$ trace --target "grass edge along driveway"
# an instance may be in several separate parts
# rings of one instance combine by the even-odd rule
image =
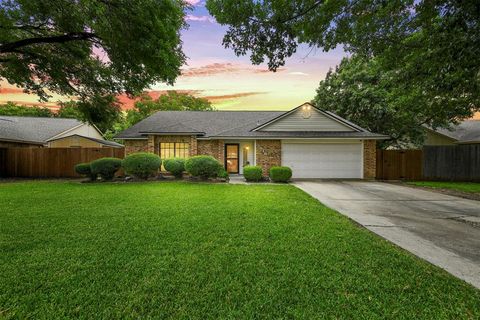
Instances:
[[[447,189],[461,192],[477,194],[480,194],[480,183],[470,182],[451,182],[429,181],[411,181],[413,182],[408,182],[408,184],[416,186],[431,188],[436,189]]]
[[[0,184],[0,318],[116,318],[245,319],[258,318],[399,319],[478,319],[480,315],[480,292],[464,282],[400,249],[357,225],[294,187],[286,185],[237,185],[180,183],[82,184],[70,182],[22,182]]]

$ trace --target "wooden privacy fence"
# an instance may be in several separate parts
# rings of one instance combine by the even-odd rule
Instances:
[[[376,173],[376,178],[382,180],[415,180],[422,179],[423,174],[423,169],[422,150],[377,150]]]
[[[124,158],[124,148],[8,148],[4,149],[0,149],[0,177],[29,177],[33,178],[48,177],[60,178],[63,177],[79,177],[74,170],[74,166],[79,163],[92,161],[104,157],[111,157]]]
[[[424,153],[423,162],[424,168],[424,178],[430,180],[468,181],[480,181],[480,144],[472,144],[470,145],[440,146],[424,146]]]

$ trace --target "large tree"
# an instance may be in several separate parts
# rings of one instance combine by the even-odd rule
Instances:
[[[449,115],[432,113],[420,104],[412,103],[408,91],[402,91],[397,85],[395,74],[383,71],[378,61],[374,59],[366,60],[357,56],[349,58],[344,58],[337,68],[328,72],[325,79],[321,81],[313,102],[316,106],[333,112],[373,132],[389,135],[392,139],[382,142],[381,146],[409,147],[421,144],[424,132],[423,125],[434,122],[439,123],[454,121],[457,113],[452,111]]]
[[[210,111],[215,110],[208,100],[204,98],[198,98],[186,93],[181,93],[174,91],[169,91],[165,94],[160,96],[156,99],[152,99],[149,95],[143,95],[140,100],[135,102],[133,109],[128,111],[126,119],[128,126],[132,125],[144,119],[157,111]]]
[[[83,100],[124,92],[131,94],[138,93],[154,82],[165,82],[171,84],[179,74],[179,69],[186,59],[181,48],[180,29],[185,26],[184,13],[188,7],[187,2],[180,0],[3,0],[0,3],[0,77],[37,95],[44,101],[48,98],[47,90],[63,95],[76,96]]]
[[[366,59],[374,59],[382,71],[396,79],[389,93],[393,95],[399,93],[397,105],[412,106],[425,109],[433,120],[426,123],[433,126],[444,126],[454,113],[456,120],[471,116],[480,106],[480,17],[480,2],[456,0],[394,0],[390,1],[366,0],[329,1],[323,0],[247,0],[243,1],[229,0],[207,0],[207,7],[220,24],[227,25],[228,29],[223,41],[225,46],[233,48],[237,55],[249,54],[254,65],[266,62],[272,71],[285,63],[285,59],[295,52],[300,42],[327,50],[343,45],[346,51]]]
[[[83,100],[60,103],[61,107],[55,116],[67,118],[75,118],[81,121],[93,124],[104,133],[114,128],[118,123],[123,121],[123,117],[121,113],[121,108],[116,98],[112,96],[108,96],[100,97],[96,96],[87,101]]]

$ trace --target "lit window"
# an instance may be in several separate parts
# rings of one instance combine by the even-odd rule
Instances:
[[[160,155],[161,159],[176,158],[188,158],[189,156],[189,143],[185,143],[181,142],[179,143],[167,142],[164,142],[160,143]]]

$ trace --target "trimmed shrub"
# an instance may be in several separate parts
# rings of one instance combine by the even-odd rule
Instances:
[[[188,173],[195,177],[199,177],[203,179],[213,178],[217,177],[221,164],[214,158],[210,156],[201,155],[199,156],[195,156],[190,158],[186,160],[185,164],[185,168]]]
[[[262,180],[262,168],[259,166],[245,166],[243,169],[244,178],[248,181],[258,182],[258,181]]]
[[[112,180],[116,172],[120,169],[122,163],[122,159],[116,158],[106,157],[95,160],[90,163],[91,172],[95,175],[99,175],[102,179],[107,180]]]
[[[223,166],[221,166],[218,171],[217,176],[219,178],[224,179],[228,181],[229,179],[229,175],[228,173]]]
[[[171,174],[177,178],[182,178],[183,173],[185,170],[185,159],[181,158],[170,158],[172,159],[167,159],[163,160],[163,165],[166,171],[170,172]]]
[[[132,175],[138,178],[142,179],[146,179],[156,173],[160,167],[161,163],[161,159],[158,155],[151,153],[140,152],[131,154],[125,157],[122,162],[122,166],[127,174]]]
[[[80,163],[76,165],[75,165],[74,169],[77,174],[83,175],[87,177],[92,181],[95,181],[97,177],[97,175],[92,173],[90,165],[90,163]]]
[[[292,176],[292,172],[291,168],[282,166],[279,166],[275,167],[271,167],[269,173],[270,179],[275,182],[288,182]]]

